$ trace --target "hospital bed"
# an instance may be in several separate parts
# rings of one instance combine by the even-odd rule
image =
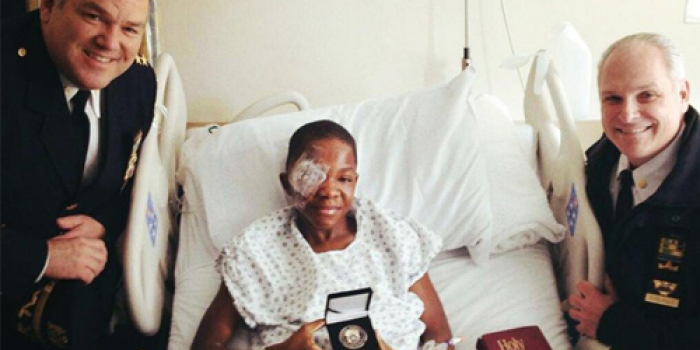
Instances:
[[[555,70],[532,70],[528,90],[534,90],[534,75],[541,74],[549,89],[529,97],[526,107],[530,112],[528,123],[513,123],[505,106],[494,96],[472,94],[471,86],[478,73],[469,68],[446,84],[385,99],[370,99],[359,103],[314,109],[296,92],[288,100],[303,109],[299,112],[259,117],[254,116],[286,101],[278,95],[250,107],[241,120],[222,126],[214,125],[190,129],[180,152],[176,178],[184,194],[182,198],[169,349],[188,349],[201,319],[222,281],[215,268],[215,259],[232,235],[263,215],[287,204],[277,176],[282,170],[289,136],[301,125],[317,119],[331,119],[343,125],[357,138],[359,158],[357,196],[370,198],[400,214],[415,218],[443,237],[443,249],[428,271],[444,306],[453,334],[466,338],[456,349],[474,349],[478,337],[485,333],[529,325],[538,325],[554,350],[570,348],[560,302],[570,290],[569,279],[588,279],[590,269],[596,282],[602,265],[597,228],[588,208],[581,177],[576,177],[583,164],[580,146],[574,147],[559,127],[566,124],[566,100],[558,92]],[[247,335],[245,329],[237,334],[231,348],[246,349]],[[578,156],[571,173],[561,169]],[[568,174],[562,181],[557,174]]]
[[[239,114],[233,124],[192,129],[185,142],[186,107],[183,87],[171,56],[162,53],[153,63],[158,77],[157,116],[142,149],[123,254],[129,313],[139,331],[150,336],[160,329],[163,311],[173,306],[169,349],[188,349],[200,320],[221,283],[213,261],[230,237],[253,220],[285,204],[283,194],[277,183],[288,138],[299,125],[325,117],[342,123],[357,137],[361,180],[358,185],[358,196],[367,196],[400,213],[417,218],[442,236],[445,246],[428,270],[446,311],[453,334],[466,338],[457,349],[473,349],[480,334],[528,325],[539,325],[553,349],[570,349],[560,303],[580,278],[602,285],[602,243],[583,189],[583,158],[569,111],[555,72],[541,53],[535,58],[528,83],[524,107],[527,123],[513,123],[505,106],[492,96],[471,94],[470,87],[477,74],[469,69],[448,84],[392,98],[312,110],[304,97],[295,91],[276,95],[252,105]],[[267,110],[290,102],[302,112],[257,118]],[[232,348],[245,349],[247,342],[245,331],[237,333]],[[166,285],[174,266],[175,289],[174,301]],[[583,338],[577,348],[601,348],[599,344]],[[185,192],[181,203],[179,187]]]

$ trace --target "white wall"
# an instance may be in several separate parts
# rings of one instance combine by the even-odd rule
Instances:
[[[516,54],[530,54],[546,46],[548,33],[552,27],[565,20],[573,25],[587,44],[592,54],[594,67],[592,68],[590,118],[600,118],[596,87],[597,64],[602,52],[614,41],[626,35],[643,31],[660,33],[668,36],[678,44],[686,57],[687,74],[691,82],[691,102],[696,106],[700,105],[700,56],[700,24],[684,24],[686,0],[585,0],[581,1],[563,0],[503,0],[510,25],[513,44]],[[515,115],[522,114],[519,108],[522,98],[521,83],[516,74],[498,67],[504,58],[512,55],[505,27],[500,1],[490,0],[473,1],[474,9],[470,15],[470,31],[474,32],[470,40],[476,47],[474,51],[474,63],[488,78],[480,81],[479,89],[497,95],[507,102]],[[528,69],[520,69],[523,80],[527,79]]]
[[[225,121],[259,98],[284,90],[296,90],[305,94],[313,107],[353,102],[372,97],[385,97],[446,81],[459,72],[464,41],[464,2],[453,0],[302,0],[287,1],[258,0],[159,0],[161,50],[174,56],[185,85],[190,121],[196,123]],[[640,31],[661,32],[678,42],[687,57],[687,69],[691,84],[691,103],[700,104],[700,24],[683,24],[686,0],[503,0],[516,53],[531,53],[546,45],[546,33],[554,26],[564,20],[571,22],[587,43],[596,62],[605,47],[621,36]],[[522,88],[516,72],[498,68],[499,64],[511,55],[500,0],[469,0],[469,37],[474,66],[481,75],[475,90],[497,95],[509,105],[516,118],[522,118]],[[591,93],[591,117],[599,115],[595,93]],[[522,77],[526,80],[527,70],[522,69]]]

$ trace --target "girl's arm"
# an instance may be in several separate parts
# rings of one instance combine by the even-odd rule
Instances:
[[[241,317],[234,306],[232,297],[223,283],[222,283],[219,291],[206,312],[198,329],[191,348],[193,350],[225,350],[233,335],[236,325],[241,321]],[[314,344],[314,333],[320,328],[324,326],[324,320],[320,319],[306,324],[299,329],[288,339],[282,343],[271,346],[266,349],[270,350],[309,349],[315,350],[320,348]]]
[[[437,343],[441,343],[450,340],[452,336],[442,304],[427,273],[426,273],[408,289],[414,293],[423,301],[424,307],[424,311],[421,317],[421,321],[426,325],[426,329],[421,338],[424,343],[433,339]],[[451,345],[448,349],[454,349]]]
[[[199,326],[191,348],[193,350],[208,350],[225,349],[233,334],[236,326],[241,319],[241,317],[234,306],[232,297],[223,283],[222,283],[218,292],[205,314]]]

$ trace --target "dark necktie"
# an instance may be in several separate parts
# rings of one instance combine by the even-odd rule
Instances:
[[[73,102],[73,110],[71,116],[71,123],[72,123],[78,152],[76,158],[79,162],[81,171],[80,172],[82,178],[90,137],[90,123],[87,115],[85,111],[85,106],[87,101],[90,96],[90,90],[79,90],[77,94],[70,100]]]
[[[630,212],[633,207],[633,199],[632,188],[634,185],[634,183],[632,175],[631,170],[627,169],[620,173],[619,178],[619,190],[616,204],[615,209],[615,221],[619,222]]]

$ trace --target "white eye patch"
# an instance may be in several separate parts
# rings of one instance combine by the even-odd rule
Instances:
[[[329,170],[327,166],[319,164],[311,157],[304,152],[294,165],[289,175],[289,181],[295,193],[300,195],[303,197],[307,197],[326,180],[326,172]]]

